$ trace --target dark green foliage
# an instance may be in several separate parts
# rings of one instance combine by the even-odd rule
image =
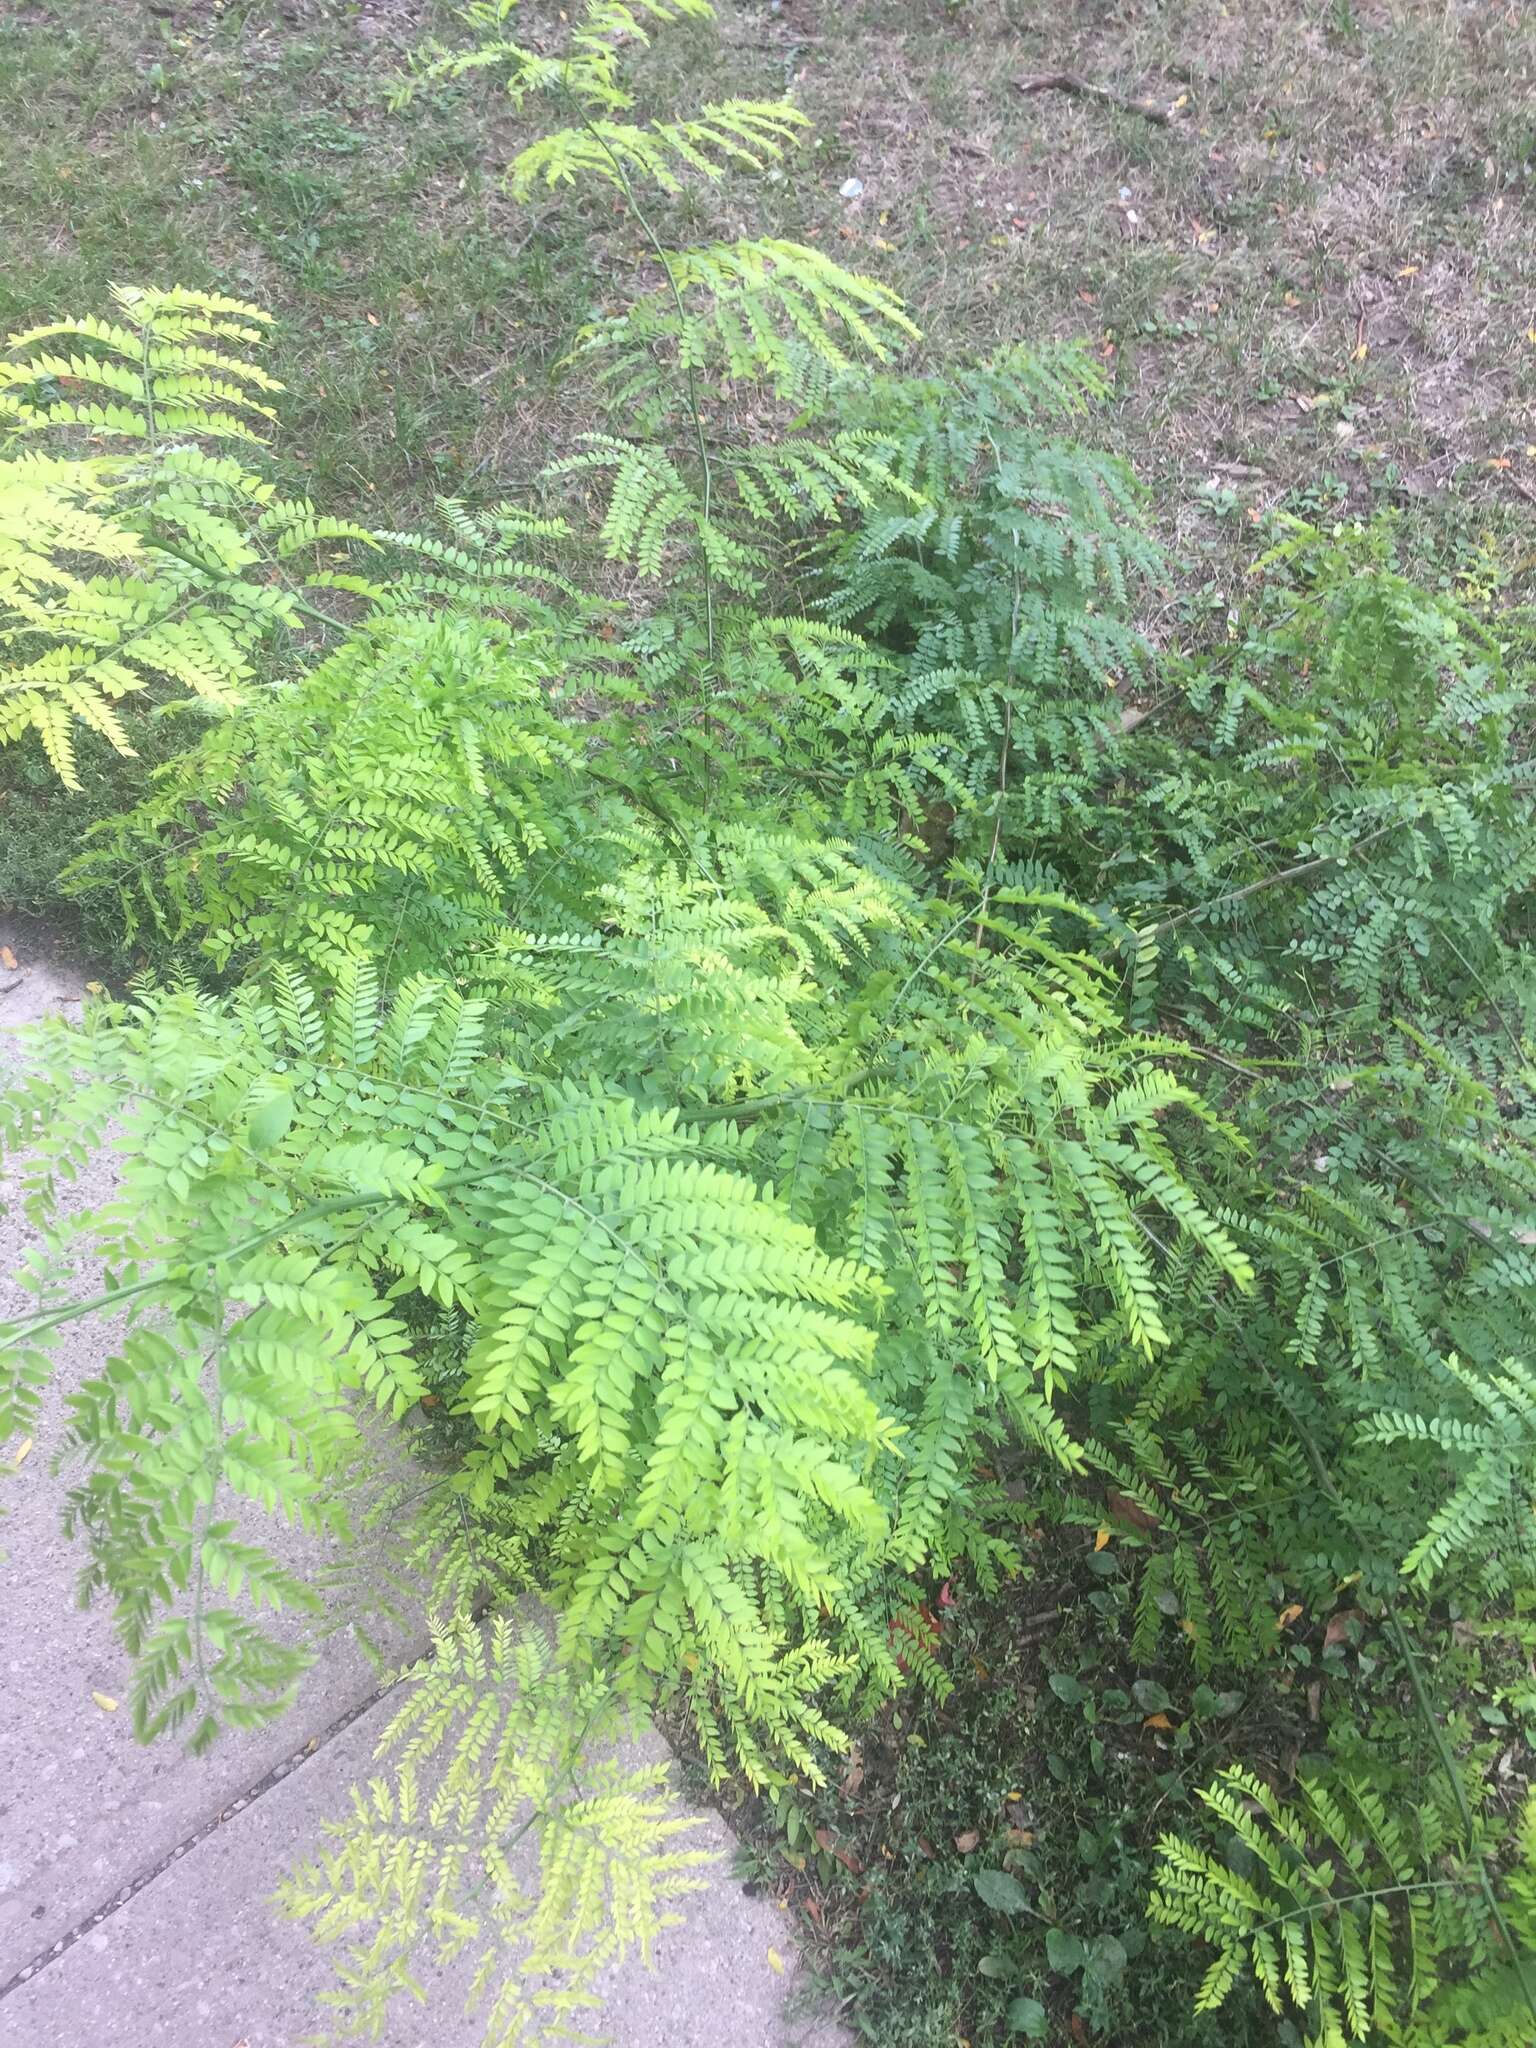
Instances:
[[[1090,360],[1074,350],[1036,355],[1021,348],[991,364],[949,379],[877,378],[831,392],[831,408],[870,435],[905,495],[885,494],[852,535],[828,548],[828,610],[892,654],[879,718],[893,733],[925,737],[933,749],[931,799],[948,799],[961,814],[955,829],[969,842],[1022,849],[1062,831],[1065,817],[1087,805],[1102,777],[1102,755],[1121,726],[1116,690],[1130,690],[1145,673],[1149,651],[1128,617],[1160,563],[1140,523],[1137,488],[1124,466],[1047,432],[1103,391]]]
[[[1247,1855],[1213,1856],[1171,1836],[1164,1843],[1150,1910],[1155,1921],[1215,1940],[1218,1950],[1196,2002],[1198,2010],[1219,2007],[1241,1972],[1252,1970],[1277,2014],[1290,2006],[1317,2017],[1324,2042],[1389,2037],[1420,2014],[1438,1989],[1438,1960],[1447,1951],[1468,1957],[1474,1966],[1489,1960],[1466,1874],[1446,1866],[1447,1822],[1432,1802],[1398,1818],[1370,1786],[1355,1782],[1303,1781],[1287,1805],[1249,1770],[1227,1770],[1199,1796]]]
[[[127,712],[120,715],[134,753],[122,756],[95,732],[81,732],[74,747],[80,790],[66,789],[39,747],[15,746],[0,751],[0,908],[45,920],[50,929],[77,932],[89,956],[110,967],[136,962],[138,950],[127,938],[116,903],[99,898],[87,903],[69,895],[62,880],[94,823],[117,818],[141,799],[146,775],[180,754],[200,736],[203,721],[194,705],[159,715]]]
[[[1507,973],[1526,927],[1536,848],[1524,779],[1522,718],[1529,692],[1508,645],[1454,598],[1410,582],[1394,569],[1387,530],[1360,529],[1331,537],[1297,526],[1259,566],[1267,581],[1248,630],[1232,654],[1191,673],[1189,704],[1207,723],[1198,742],[1145,784],[1143,799],[1169,842],[1164,860],[1183,897],[1141,886],[1119,898],[1127,920],[1154,933],[1175,982],[1187,985],[1203,1027],[1245,987],[1254,991],[1246,1036],[1274,1034],[1279,1002],[1360,1031],[1377,1027],[1398,1003],[1460,1007],[1485,1001]],[[1157,970],[1145,945],[1136,964],[1143,985]]]

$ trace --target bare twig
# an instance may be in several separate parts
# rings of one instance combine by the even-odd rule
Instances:
[[[1060,91],[1071,96],[1091,100],[1139,116],[1163,127],[1172,126],[1172,109],[1153,102],[1132,99],[1110,88],[1087,80],[1071,72],[1057,71],[1014,80],[1014,88],[1024,95],[1029,96],[1048,91]]]

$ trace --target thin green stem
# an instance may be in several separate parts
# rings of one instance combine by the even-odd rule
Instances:
[[[670,260],[636,194],[623,162],[567,86],[566,91],[582,128],[607,156],[631,213],[649,243],[665,277],[678,319],[685,380],[685,391],[695,439],[701,478],[701,525],[707,529],[711,518],[713,474],[698,387],[697,372],[686,342],[687,317],[680,288]],[[706,644],[709,666],[713,668],[716,646],[713,579],[707,542],[700,538],[699,553],[705,603]]]
[[[238,595],[250,587],[238,577],[230,575],[208,563],[189,550],[177,546],[162,536],[155,536],[152,543],[155,552],[169,557],[194,570],[205,579],[209,588],[218,593],[232,592]],[[284,600],[296,610],[313,619],[333,632],[346,632],[346,623],[314,605],[290,588],[283,591]]]
[[[981,947],[986,913],[989,904],[993,872],[998,855],[1004,819],[1010,761],[1013,703],[1010,695],[1005,701],[993,830],[983,873],[983,888],[974,941],[977,947]],[[1022,598],[1022,588],[1019,570],[1019,531],[1015,527],[1012,531],[1012,595],[1008,674],[1011,683],[1018,646]],[[1001,450],[993,439],[992,447],[1000,488],[1003,472]]]
[[[128,1301],[192,1276],[195,1266],[169,1266],[151,1277],[63,1306],[12,1326],[8,1335],[0,1342],[0,1352],[19,1342],[29,1340],[67,1322],[100,1311],[116,1309]],[[220,1255],[221,1261],[241,1259],[276,1239],[326,1215],[362,1207],[382,1206],[400,1199],[398,1193],[351,1193],[326,1198],[262,1231],[232,1245]]]
[[[1268,1920],[1245,1932],[1249,1939],[1288,1922],[1320,1916],[1333,1917],[1341,1906],[1424,1892],[1441,1892],[1457,1890],[1455,1879],[1435,1879],[1398,1883],[1381,1888],[1361,1890],[1345,1894],[1331,1894]]]
[[[154,397],[151,352],[155,337],[153,317],[144,319],[141,329],[141,368],[142,390],[147,437],[152,440],[158,436],[158,425]]]

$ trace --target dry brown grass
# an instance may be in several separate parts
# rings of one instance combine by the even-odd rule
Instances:
[[[1076,5],[1040,10],[925,0],[847,10],[789,0],[780,9],[735,19],[777,39],[825,133],[821,170],[801,185],[803,212],[907,293],[944,349],[1044,333],[1086,335],[1116,374],[1121,445],[1178,500],[1209,476],[1262,505],[1332,472],[1344,503],[1417,502],[1449,493],[1487,516],[1524,512],[1521,485],[1536,485],[1531,404],[1536,392],[1536,26],[1517,5],[1404,5]],[[1015,79],[1057,67],[1176,110],[1168,128],[1065,93],[1020,96]],[[864,180],[863,196],[839,211],[825,202],[849,173]]]

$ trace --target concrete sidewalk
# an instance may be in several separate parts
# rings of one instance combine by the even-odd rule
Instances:
[[[65,1479],[50,1472],[53,1427],[69,1388],[97,1366],[111,1335],[100,1323],[66,1327],[54,1388],[35,1448],[0,1490],[0,1615],[4,1636],[0,1698],[0,2048],[294,2048],[319,2029],[315,1995],[329,1984],[329,1961],[301,1929],[279,1922],[267,1902],[281,1872],[318,1843],[321,1821],[344,1811],[350,1786],[366,1777],[373,1743],[394,1706],[378,1699],[371,1667],[346,1635],[333,1637],[293,1712],[274,1729],[221,1739],[206,1758],[192,1760],[172,1741],[145,1749],[134,1742],[126,1711],[127,1669],[104,1611],[77,1609],[72,1586],[82,1558],[59,1530]],[[631,1964],[615,1975],[597,2032],[620,2048],[773,2048],[796,2042],[834,2048],[841,2030],[789,2019],[785,2009],[795,1976],[791,1926],[773,1900],[749,1897],[729,1876],[730,1835],[718,1815],[708,1814],[693,1843],[722,1855],[706,1889],[680,1905],[687,1922],[661,1943],[655,1973]],[[0,969],[0,1028],[79,1001],[85,976],[65,958],[45,954],[30,930],[0,921],[0,938],[19,965]],[[478,2048],[482,2032],[464,2010],[464,1984],[427,1976],[429,2004],[403,2013],[384,2038],[388,2048]],[[0,1318],[19,1309],[9,1279],[28,1244],[24,1218],[0,1214]],[[0,1029],[0,1075],[13,1056]]]

